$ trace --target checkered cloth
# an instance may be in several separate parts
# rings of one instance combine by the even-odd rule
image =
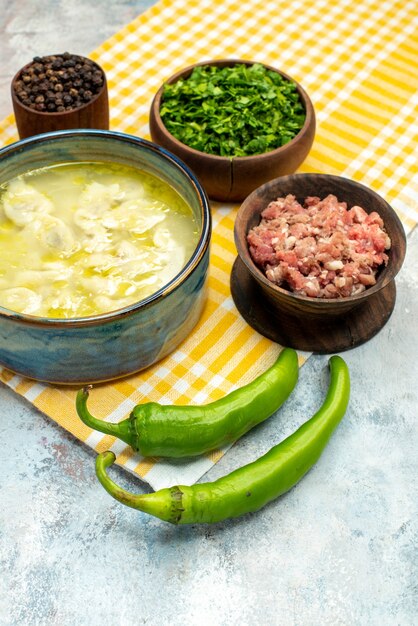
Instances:
[[[312,99],[317,115],[317,133],[312,150],[299,171],[329,173],[349,177],[371,187],[386,199],[398,213],[408,233],[418,222],[418,89],[417,0],[245,0],[162,0],[90,54],[106,70],[110,95],[112,129],[149,138],[148,115],[152,98],[163,81],[176,71],[195,62],[219,58],[238,58],[264,62],[281,69],[301,83]],[[142,373],[92,389],[89,407],[100,418],[115,421],[125,418],[136,403],[148,401],[179,404],[209,402],[250,381],[274,361],[281,347],[261,336],[247,325],[236,310],[230,294],[229,279],[236,252],[233,241],[233,225],[237,207],[215,204],[213,208],[214,226],[211,252],[208,301],[199,325],[189,338],[170,356]],[[177,483],[192,484],[220,458],[224,450],[190,461],[172,461],[139,457],[122,443],[86,428],[75,415],[75,389],[35,383],[3,369],[0,373],[1,380],[74,435],[97,451],[112,449],[117,455],[117,462],[146,481],[155,489]],[[8,116],[0,125],[0,140],[4,145],[17,139],[13,116]]]

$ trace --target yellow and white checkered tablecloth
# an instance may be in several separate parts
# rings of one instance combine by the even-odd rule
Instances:
[[[408,233],[418,222],[418,6],[416,0],[224,0],[161,0],[90,54],[106,71],[109,85],[112,129],[148,138],[148,113],[152,98],[161,83],[176,71],[195,62],[218,58],[242,58],[267,63],[283,70],[302,84],[312,99],[317,115],[317,132],[313,148],[299,171],[330,173],[355,179],[371,187],[386,199],[398,213]],[[251,329],[239,315],[231,298],[229,286],[230,273],[236,253],[233,241],[233,224],[237,207],[215,204],[213,208],[214,226],[210,267],[208,303],[197,329],[172,355],[142,373],[97,388],[92,391],[89,407],[99,417],[116,422],[128,415],[135,404],[150,400],[166,403],[206,403],[249,381],[273,362],[281,348]],[[117,462],[149,483],[154,489],[176,483],[192,484],[220,458],[222,451],[190,461],[170,461],[140,458],[115,439],[91,431],[81,423],[75,412],[75,389],[35,383],[0,368],[0,379],[74,435],[97,451],[112,449],[117,455]],[[13,116],[9,115],[0,125],[0,144],[7,144],[17,139]]]

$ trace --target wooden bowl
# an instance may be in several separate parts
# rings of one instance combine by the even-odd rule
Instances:
[[[310,98],[300,85],[285,73],[265,64],[267,69],[277,72],[286,79],[294,82],[306,112],[306,120],[301,130],[290,142],[279,148],[262,154],[246,157],[224,157],[208,154],[194,149],[177,140],[166,128],[160,116],[160,109],[163,97],[164,85],[160,87],[152,102],[149,121],[151,136],[154,142],[169,150],[183,160],[194,172],[202,184],[211,199],[232,202],[241,201],[252,191],[272,178],[293,173],[305,159],[308,154],[314,139],[316,123],[314,109]],[[233,59],[200,62],[181,70],[169,78],[166,83],[171,84],[182,78],[187,78],[196,66],[213,65],[220,67],[232,66],[238,63],[252,66],[255,62]]]
[[[243,317],[262,334],[282,344],[304,350],[326,353],[340,351],[359,345],[376,334],[388,320],[394,308],[396,292],[394,279],[402,265],[406,250],[406,239],[403,227],[397,215],[387,202],[374,191],[355,181],[333,175],[311,174],[295,174],[273,180],[263,185],[249,195],[240,207],[236,219],[234,233],[238,256],[231,275],[231,287],[234,300]],[[324,199],[329,193],[335,195],[339,201],[346,201],[349,208],[357,204],[370,213],[374,210],[383,218],[385,229],[391,240],[388,264],[379,271],[376,284],[353,296],[333,299],[306,297],[277,286],[268,279],[252,260],[247,243],[247,234],[251,228],[259,224],[261,212],[271,201],[292,193],[301,204],[307,196],[317,196]]]
[[[90,128],[104,130],[109,130],[109,106],[106,76],[102,68],[97,63],[93,65],[103,73],[103,84],[99,92],[88,103],[73,109],[60,112],[44,112],[35,110],[27,106],[17,97],[15,87],[16,83],[33,62],[27,64],[18,71],[12,80],[11,87],[11,96],[16,124],[20,140],[34,135],[62,130],[68,130]]]

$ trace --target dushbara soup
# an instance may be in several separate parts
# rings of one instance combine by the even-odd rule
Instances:
[[[191,208],[170,185],[148,173],[131,167],[114,163],[87,162],[56,165],[25,173],[0,185],[0,306],[13,311],[50,318],[76,318],[110,312],[142,300],[162,288],[180,272],[192,255],[199,239],[199,229]]]

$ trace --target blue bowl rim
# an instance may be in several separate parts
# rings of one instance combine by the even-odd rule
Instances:
[[[4,156],[22,151],[29,145],[58,140],[62,137],[76,137],[88,135],[98,138],[115,140],[141,146],[160,155],[171,162],[186,174],[199,199],[203,213],[202,230],[194,251],[190,258],[181,271],[170,281],[160,289],[146,298],[125,307],[105,313],[89,316],[69,318],[52,318],[32,315],[16,312],[0,306],[0,318],[12,320],[31,325],[45,327],[85,326],[113,322],[153,305],[157,301],[164,298],[181,286],[184,281],[196,268],[205,254],[210,244],[212,221],[209,200],[204,189],[194,173],[181,159],[166,149],[148,140],[131,134],[109,130],[85,129],[71,129],[44,133],[20,140],[0,148],[0,159]]]

